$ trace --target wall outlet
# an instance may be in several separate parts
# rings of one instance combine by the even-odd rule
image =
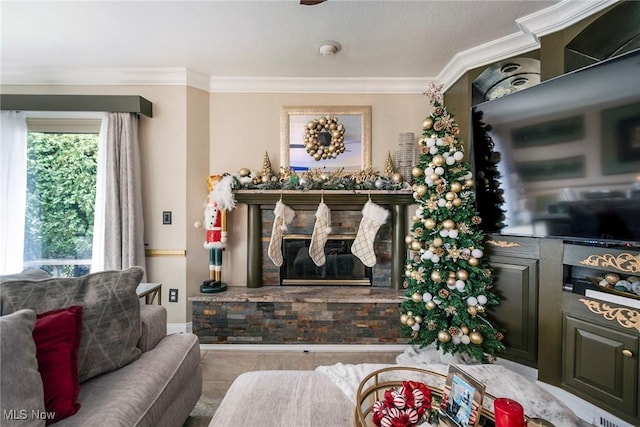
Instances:
[[[169,289],[169,302],[178,302],[178,289]]]

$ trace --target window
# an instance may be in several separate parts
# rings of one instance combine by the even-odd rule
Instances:
[[[28,117],[27,122],[28,129],[27,142],[27,190],[24,243],[24,267],[41,267],[55,276],[72,277],[88,273],[91,265],[98,147],[100,120],[85,118],[54,118]]]

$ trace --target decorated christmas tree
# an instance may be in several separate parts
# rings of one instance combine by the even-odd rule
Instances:
[[[497,166],[501,157],[500,153],[494,150],[495,145],[490,134],[491,126],[484,122],[482,111],[474,109],[472,116],[474,143],[474,153],[476,176],[475,175],[476,186],[477,210],[482,219],[481,228],[485,233],[498,232],[504,227],[505,216],[502,207],[504,203],[503,191],[500,185],[500,173]]]
[[[402,303],[401,326],[404,333],[411,338],[411,343],[423,347],[433,343],[445,353],[464,353],[481,362],[495,362],[497,352],[503,351],[502,333],[486,316],[487,307],[499,304],[499,299],[491,290],[493,281],[491,269],[483,253],[483,232],[478,229],[481,219],[475,211],[474,181],[469,162],[464,160],[463,147],[459,138],[460,130],[452,115],[444,108],[441,87],[431,84],[427,94],[434,111],[423,123],[423,137],[419,140],[420,156],[417,165],[412,169],[414,197],[418,206],[414,215],[410,234],[405,238],[410,250],[405,273],[406,300]]]

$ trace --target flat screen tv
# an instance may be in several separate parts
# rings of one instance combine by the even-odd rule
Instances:
[[[509,95],[475,105],[472,112],[473,122],[472,142],[473,152],[484,157],[473,160],[476,176],[486,181],[475,187],[479,213],[486,222],[485,231],[524,236],[553,237],[576,241],[640,246],[640,49],[561,76]],[[497,183],[491,191],[491,180]],[[501,214],[494,214],[497,206]]]

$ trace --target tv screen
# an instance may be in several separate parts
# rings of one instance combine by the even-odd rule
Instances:
[[[567,74],[512,94],[476,105],[472,110],[473,123],[472,142],[477,181],[476,194],[479,212],[486,224],[485,231],[524,236],[555,237],[571,240],[588,240],[640,245],[640,49]]]

